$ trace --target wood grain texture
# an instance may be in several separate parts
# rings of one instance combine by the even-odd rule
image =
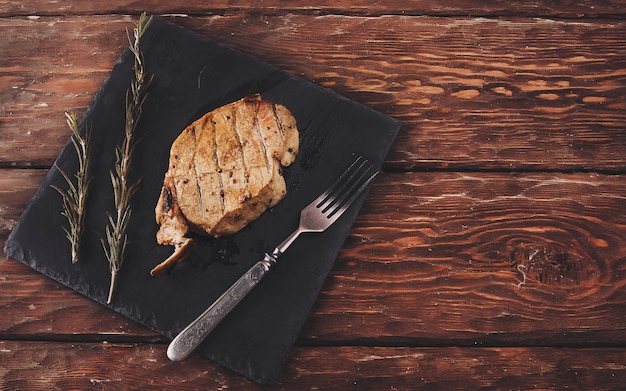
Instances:
[[[279,378],[277,386],[291,390],[349,390],[370,389],[374,390],[513,389],[617,390],[626,384],[625,356],[623,350],[607,348],[596,349],[456,348],[307,347],[299,347],[293,350],[290,367]],[[214,389],[218,390],[233,389],[258,390],[267,389],[239,377],[216,365],[194,356],[184,362],[176,363],[170,362],[163,353],[164,345],[100,344],[77,343],[68,348],[66,344],[43,342],[27,342],[0,341],[0,387],[7,390],[48,388],[55,389],[91,389],[124,390],[140,384],[142,390],[178,389],[183,390]]]
[[[331,13],[335,14],[364,15],[397,14],[403,15],[474,16],[472,17],[513,15],[520,16],[546,16],[576,18],[593,17],[623,17],[626,13],[626,8],[620,0],[610,0],[598,2],[592,0],[580,1],[569,0],[556,2],[547,0],[495,2],[486,2],[475,0],[455,0],[443,2],[432,0],[411,1],[395,0],[380,2],[373,2],[366,0],[338,0],[285,2],[280,0],[262,1],[237,0],[213,1],[208,5],[205,1],[197,0],[181,2],[171,0],[167,1],[133,2],[118,0],[104,2],[98,1],[83,1],[79,2],[63,1],[42,2],[35,0],[20,1],[4,0],[0,2],[0,16],[49,15],[72,15],[124,13],[138,14],[144,11],[163,14],[182,14],[201,15],[230,13],[244,11],[251,11],[271,14],[291,12],[312,14]]]
[[[232,46],[403,121],[403,126],[388,161],[388,167],[399,169],[564,170],[616,172],[626,171],[626,64],[626,22],[611,20],[571,23],[567,21],[545,20],[383,17],[307,16],[292,14],[273,16],[242,14],[223,16],[171,19],[206,36]],[[9,55],[0,61],[0,108],[0,166],[49,166],[70,135],[62,114],[64,110],[84,111],[126,44],[124,31],[132,21],[126,16],[93,16],[67,18],[49,17],[0,19],[0,29],[13,33],[0,43],[0,51]]]
[[[56,17],[50,18],[0,19],[0,31],[10,32],[0,44],[0,51],[3,55],[0,64],[0,120],[1,164],[9,167],[32,166],[50,166],[68,139],[71,133],[65,122],[64,111],[73,110],[81,117],[127,44],[125,29],[132,28],[132,20],[128,17],[103,18],[98,16],[93,19],[96,25],[106,25],[111,27],[101,30],[92,25]]]
[[[375,18],[348,18],[333,16],[314,18],[291,15],[284,18],[242,18],[239,23],[225,18],[216,18],[210,23],[182,19],[179,23],[233,46],[401,120],[404,124],[388,162],[404,169],[409,165],[453,169],[593,169],[624,170],[622,151],[626,150],[626,134],[623,130],[626,111],[626,53],[618,54],[623,46],[626,26],[620,23],[574,24],[551,20],[514,20],[405,18],[392,16]],[[307,41],[306,37],[316,37],[315,41]]]
[[[351,337],[361,341],[370,338],[396,343],[400,334],[416,344],[444,343],[479,344],[537,344],[622,343],[626,328],[625,317],[626,218],[610,212],[626,208],[624,177],[592,174],[517,174],[421,173],[417,174],[383,174],[376,183],[341,253],[311,321],[306,335],[323,341]]]

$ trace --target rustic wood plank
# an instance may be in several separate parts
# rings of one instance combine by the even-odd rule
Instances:
[[[304,334],[309,338],[336,340],[343,338],[366,340],[374,335],[377,341],[396,342],[400,339],[431,343],[495,344],[510,343],[554,345],[563,344],[608,343],[623,344],[626,330],[626,243],[626,218],[621,211],[626,209],[626,183],[623,176],[605,176],[594,174],[519,174],[420,173],[381,175],[348,238]]]
[[[387,163],[395,169],[582,170],[622,172],[626,171],[626,44],[626,22],[617,20],[565,21],[530,19],[478,19],[387,16],[383,17],[310,16],[294,14],[263,16],[256,13],[241,13],[208,17],[170,17],[174,21],[319,84],[403,121],[404,125]],[[0,62],[0,124],[0,166],[49,166],[68,138],[63,110],[83,112],[126,44],[124,30],[133,24],[129,16],[91,16],[87,17],[45,17],[0,19],[0,29],[12,32],[0,44],[0,51],[7,54]]]
[[[378,390],[459,389],[542,389],[605,390],[618,389],[626,386],[626,355],[622,349],[478,348],[436,348],[320,347],[298,347],[294,351],[286,369],[273,389],[306,390],[315,389],[330,390],[343,389]],[[261,390],[266,388],[250,382],[207,360],[194,356],[181,363],[170,362],[164,355],[165,345],[119,344],[95,344],[77,343],[70,345],[57,343],[0,341],[0,386],[4,389],[86,389],[93,388],[158,390],[174,388],[180,390],[215,389],[234,389]]]
[[[212,1],[209,5],[203,1],[195,0],[182,3],[175,1],[163,1],[147,3],[116,0],[104,2],[94,1],[69,2],[65,1],[43,2],[36,0],[19,1],[10,0],[0,2],[0,16],[47,15],[78,15],[125,13],[137,14],[146,11],[157,14],[183,14],[202,15],[249,11],[262,12],[267,15],[290,12],[317,14],[328,13],[356,15],[378,15],[382,14],[456,16],[503,16],[510,15],[566,17],[580,18],[585,17],[621,17],[626,13],[622,2],[618,0],[609,0],[598,3],[593,1],[555,1],[541,0],[529,1],[487,2],[475,0],[456,0],[443,2],[431,0],[414,1],[396,0],[381,2],[373,2],[366,0],[352,0],[348,2],[340,0],[286,2],[277,0],[259,2],[246,0]]]
[[[128,17],[92,17],[90,22],[82,23],[80,18],[68,21],[60,17],[50,18],[29,18],[18,20],[0,19],[0,30],[12,32],[0,43],[0,50],[3,54],[0,64],[0,139],[1,145],[0,160],[4,166],[50,166],[66,142],[71,133],[65,123],[64,110],[76,111],[79,115],[84,112],[102,83],[108,75],[127,42],[124,29],[132,27],[132,19]],[[111,28],[101,28],[107,25]]]
[[[389,159],[396,168],[411,165],[455,169],[593,169],[622,170],[626,167],[620,151],[626,150],[626,134],[623,130],[626,123],[626,53],[618,54],[626,36],[626,24],[602,23],[576,24],[551,20],[529,20],[444,19],[387,17],[378,18],[306,17],[294,15],[287,18],[242,19],[240,24],[222,17],[209,24],[197,19],[181,19],[181,23],[203,34],[224,42],[403,121],[404,125]]]
[[[626,218],[621,211],[626,210],[626,182],[623,176],[591,174],[421,173],[382,173],[377,181],[350,234],[302,334],[302,343],[344,343],[438,345],[591,345],[624,344],[626,310]],[[146,339],[155,336],[108,313],[102,307],[68,291],[16,262],[0,262],[0,308],[11,308],[11,318],[0,319],[0,334],[17,336],[26,334],[57,338],[61,335],[119,334],[122,340],[133,333]],[[12,170],[0,170],[0,177],[12,178],[13,191],[6,190],[3,198],[9,204],[22,204],[38,185],[39,177],[34,173],[21,177]],[[74,323],[66,313],[89,313],[91,321]],[[16,209],[0,208],[3,221],[16,221]]]

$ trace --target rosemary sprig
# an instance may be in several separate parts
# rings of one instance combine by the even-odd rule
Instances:
[[[142,13],[133,31],[133,37],[128,32],[129,47],[134,56],[134,77],[126,94],[126,108],[125,135],[121,144],[116,147],[116,159],[115,168],[110,173],[114,193],[115,211],[113,215],[109,214],[106,230],[106,240],[102,239],[102,245],[110,266],[111,278],[107,303],[111,302],[115,290],[116,278],[123,261],[124,254],[128,241],[126,229],[132,213],[130,203],[131,198],[137,189],[139,182],[129,183],[129,174],[131,166],[131,159],[135,144],[135,131],[142,112],[142,106],[146,97],[146,90],[150,81],[146,78],[143,56],[140,50],[140,41],[152,18],[146,18],[146,14]]]
[[[71,263],[78,263],[80,249],[81,237],[84,230],[84,225],[88,187],[90,180],[88,176],[90,153],[90,136],[91,130],[87,128],[83,137],[80,132],[76,114],[71,112],[66,112],[67,123],[72,132],[71,141],[78,157],[78,169],[74,176],[76,179],[75,183],[68,174],[57,165],[57,168],[67,183],[68,189],[65,191],[54,185],[51,186],[62,196],[63,202],[63,209],[61,213],[68,220],[69,228],[63,228],[71,245]]]

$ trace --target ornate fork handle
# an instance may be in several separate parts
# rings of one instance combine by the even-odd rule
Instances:
[[[264,259],[256,263],[213,303],[209,308],[178,334],[170,344],[167,350],[167,355],[170,360],[175,361],[179,361],[185,359],[189,354],[195,350],[206,337],[217,325],[258,283],[267,273],[276,261],[276,256],[265,254]]]

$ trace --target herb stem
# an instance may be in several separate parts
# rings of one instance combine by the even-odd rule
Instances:
[[[131,216],[131,208],[130,201],[140,182],[129,183],[129,176],[132,160],[132,156],[135,143],[135,130],[141,115],[143,103],[146,97],[145,91],[149,83],[146,79],[146,74],[142,54],[140,50],[140,41],[151,20],[146,18],[146,14],[142,13],[133,31],[133,38],[128,32],[129,48],[134,55],[134,77],[126,94],[126,115],[124,138],[121,144],[116,149],[116,161],[114,169],[110,174],[114,192],[115,212],[113,216],[109,215],[109,223],[106,228],[106,240],[102,238],[102,245],[109,263],[111,275],[110,287],[107,301],[110,305],[114,294],[118,273],[123,261],[128,240],[126,229]]]
[[[79,258],[81,238],[84,231],[87,193],[90,180],[88,176],[90,155],[89,157],[90,129],[86,129],[85,136],[81,135],[76,114],[69,112],[65,112],[67,123],[72,132],[71,141],[78,158],[78,168],[74,176],[75,182],[67,173],[57,166],[57,168],[65,180],[68,186],[68,190],[63,190],[55,185],[51,186],[62,196],[63,202],[63,211],[60,213],[68,219],[69,228],[63,228],[70,243],[71,247],[71,263],[77,263]]]
[[[111,270],[111,279],[108,296],[107,301],[108,305],[109,304],[111,303],[114,292],[114,289],[116,285],[117,274],[117,270]]]

